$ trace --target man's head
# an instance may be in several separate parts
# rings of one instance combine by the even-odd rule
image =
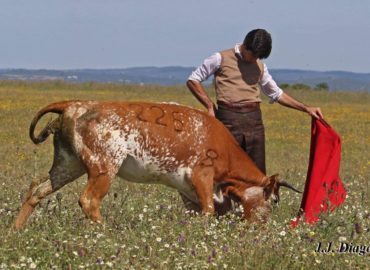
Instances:
[[[267,58],[270,55],[272,47],[272,41],[271,36],[266,30],[262,29],[254,29],[247,34],[243,42],[244,49],[251,52],[256,58],[263,59]]]

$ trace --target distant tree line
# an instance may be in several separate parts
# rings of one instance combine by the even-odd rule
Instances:
[[[321,82],[321,83],[314,85],[316,86],[312,88],[312,87],[306,84],[300,83],[291,84],[285,83],[279,85],[279,87],[283,89],[302,90],[314,90],[325,91],[329,91],[329,87],[328,83],[324,82]]]

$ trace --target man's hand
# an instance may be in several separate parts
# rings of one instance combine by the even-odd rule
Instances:
[[[212,101],[208,96],[201,83],[196,81],[188,80],[187,82],[187,86],[192,93],[206,108],[208,112],[208,114],[214,117],[215,117],[215,105]]]
[[[318,107],[307,107],[307,113],[313,117],[315,117],[317,119],[322,119],[323,117],[323,115],[320,108]]]
[[[209,115],[210,115],[214,117],[215,117],[215,106],[212,102],[213,106],[207,109]]]

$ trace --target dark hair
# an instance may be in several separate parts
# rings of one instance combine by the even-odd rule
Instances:
[[[272,41],[271,36],[266,30],[262,29],[254,29],[247,34],[243,42],[243,44],[247,50],[251,51],[256,57],[260,59],[264,59],[266,58],[270,55],[272,47]]]

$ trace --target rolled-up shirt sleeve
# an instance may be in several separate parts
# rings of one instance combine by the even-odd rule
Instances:
[[[221,62],[221,57],[220,53],[217,52],[212,55],[204,60],[202,65],[201,65],[195,69],[189,77],[188,80],[191,80],[201,82],[205,81],[219,69]]]
[[[273,79],[271,75],[269,73],[266,64],[264,64],[264,70],[262,78],[259,84],[260,84],[261,88],[263,93],[270,98],[270,103],[273,103],[279,100],[279,99],[283,93],[283,90],[280,88],[279,87]]]

